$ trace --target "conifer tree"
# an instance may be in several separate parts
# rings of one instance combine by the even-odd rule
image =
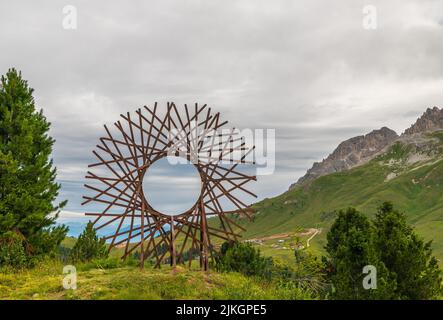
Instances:
[[[72,250],[70,257],[73,262],[83,262],[90,261],[96,258],[103,258],[107,257],[108,253],[104,238],[99,239],[93,226],[92,222],[88,222],[87,226],[79,237]]]
[[[432,253],[431,242],[425,243],[408,224],[404,214],[394,209],[391,203],[385,202],[379,208],[374,220],[371,221],[352,207],[345,211],[340,211],[327,236],[328,242],[326,248],[329,255],[326,262],[332,284],[335,290],[332,295],[333,298],[342,299],[422,299],[433,299],[441,297],[442,291],[442,273],[435,258]],[[376,290],[367,290],[362,285],[363,274],[361,269],[366,265],[374,265],[377,270],[377,282],[378,286]]]
[[[15,69],[11,69],[1,78],[0,89],[0,237],[13,233],[18,234],[22,238],[28,255],[43,254],[53,251],[66,235],[67,227],[54,225],[59,211],[66,203],[65,201],[54,205],[60,186],[55,182],[56,170],[50,158],[54,141],[48,134],[50,124],[43,114],[42,110],[37,112],[33,95],[33,90]]]
[[[327,244],[326,249],[329,255],[328,269],[332,270],[330,277],[334,290],[332,297],[336,299],[389,299],[393,298],[393,291],[396,285],[391,279],[389,272],[379,258],[378,252],[374,248],[373,230],[370,220],[353,208],[348,208],[347,210],[338,212],[338,216],[327,235]],[[364,277],[363,268],[368,265],[375,266],[377,270],[377,288],[374,290],[364,288],[363,283]]]
[[[438,298],[443,293],[442,278],[442,273],[438,265],[438,261],[432,254],[431,242],[424,242],[407,223],[405,215],[394,208],[391,202],[385,202],[379,208],[374,221],[375,229],[375,246],[380,255],[380,258],[395,278],[397,284],[396,293],[397,298],[402,299],[412,299],[414,300]]]

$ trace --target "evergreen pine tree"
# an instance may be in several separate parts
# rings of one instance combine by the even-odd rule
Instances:
[[[37,112],[33,96],[33,90],[15,69],[11,69],[1,78],[0,91],[0,237],[12,232],[17,234],[24,239],[27,254],[41,254],[50,252],[56,248],[66,235],[67,228],[63,226],[53,227],[59,211],[67,202],[62,202],[57,205],[53,204],[58,194],[60,185],[55,182],[56,170],[50,158],[54,141],[48,134],[50,124],[46,119],[41,110]]]
[[[338,216],[327,235],[327,244],[326,249],[329,255],[327,269],[330,270],[330,277],[334,289],[332,297],[336,299],[389,299],[393,297],[393,291],[395,287],[395,283],[391,279],[388,271],[379,259],[378,254],[374,249],[373,240],[373,231],[370,220],[353,208],[348,208],[347,210],[338,212]],[[366,275],[363,272],[363,268],[368,265],[376,266],[377,272],[377,289],[366,289],[363,285],[363,280]]]
[[[380,258],[395,278],[397,283],[396,296],[400,299],[414,299],[412,300],[438,298],[442,293],[442,282],[441,271],[438,266],[436,258],[432,255],[431,242],[425,243],[413,230],[406,222],[406,218],[404,214],[394,209],[391,203],[385,202],[379,209],[374,222],[375,228],[375,243],[376,249],[380,254]]]
[[[326,248],[329,255],[327,262],[327,268],[330,273],[330,278],[335,290],[332,298],[345,299],[368,299],[372,298],[383,299],[433,299],[441,297],[442,291],[442,274],[436,259],[432,254],[431,242],[425,243],[413,230],[406,221],[405,215],[394,209],[392,203],[386,202],[379,209],[372,223],[363,215],[352,208],[339,212],[338,216],[327,236],[328,242]],[[377,290],[365,290],[362,285],[362,267],[369,264],[377,267]]]
[[[93,226],[92,222],[88,222],[87,226],[79,237],[72,250],[70,255],[72,262],[83,262],[90,261],[96,258],[103,258],[107,257],[108,253],[104,238],[99,239]]]

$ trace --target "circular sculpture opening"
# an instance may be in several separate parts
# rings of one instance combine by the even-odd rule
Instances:
[[[142,185],[143,193],[148,204],[156,211],[162,214],[170,216],[177,216],[189,212],[194,206],[200,197],[201,189],[201,177],[196,167],[191,163],[183,158],[172,156],[168,156],[160,159],[151,164],[144,175]]]

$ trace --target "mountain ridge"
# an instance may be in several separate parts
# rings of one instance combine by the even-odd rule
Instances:
[[[427,108],[425,112],[408,128],[399,136],[395,131],[387,127],[383,127],[377,130],[374,130],[367,134],[353,137],[342,142],[334,149],[335,150],[320,162],[314,162],[311,168],[307,170],[306,174],[301,177],[294,183],[290,185],[289,190],[314,180],[319,177],[336,172],[340,172],[361,165],[365,164],[384,152],[396,142],[408,140],[410,136],[418,137],[427,132],[431,132],[443,129],[443,108],[434,107],[432,108]]]
[[[434,106],[433,109],[429,108],[417,119],[415,123],[411,125],[408,129],[406,129],[402,135],[406,135],[419,134],[425,132],[430,132],[439,130],[443,129],[443,108],[439,108]]]

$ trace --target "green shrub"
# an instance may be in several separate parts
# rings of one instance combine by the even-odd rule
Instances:
[[[304,258],[298,261],[293,265],[289,265],[271,257],[263,257],[258,249],[254,248],[250,243],[226,242],[222,246],[220,252],[216,257],[216,267],[217,271],[230,272],[238,272],[248,276],[254,276],[270,284],[281,292],[285,292],[285,298],[304,297],[308,297],[312,298],[319,297],[325,293],[326,286],[325,275],[323,269],[323,263],[311,254],[305,253]]]
[[[273,265],[272,258],[261,256],[260,251],[254,248],[251,244],[235,242],[225,242],[222,246],[220,252],[216,257],[216,269],[219,271],[223,271],[227,272],[232,271],[241,273],[248,276],[258,276],[264,278],[270,279],[272,275],[272,269]]]
[[[314,255],[304,250],[296,250],[297,257],[295,263],[290,265],[283,263],[276,259],[273,262],[273,278],[277,281],[279,286],[287,289],[292,288],[296,288],[314,297],[323,296],[326,294],[327,284],[326,274],[324,270],[324,264]]]
[[[13,232],[6,232],[0,239],[0,267],[4,267],[21,268],[28,266],[29,260],[25,250],[24,238],[18,234]]]

